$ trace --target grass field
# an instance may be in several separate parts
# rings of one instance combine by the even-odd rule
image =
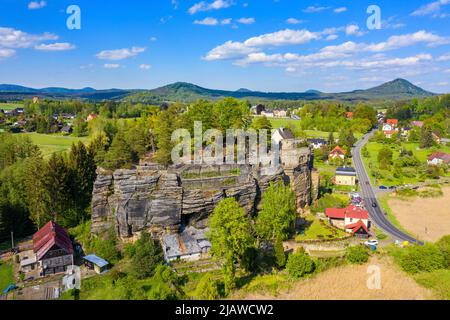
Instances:
[[[14,283],[14,274],[12,264],[11,262],[0,262],[0,295],[10,284]]]
[[[300,234],[295,237],[297,241],[307,240],[328,239],[343,237],[347,235],[344,231],[334,228],[325,225],[326,221],[322,223],[319,219],[317,219],[311,216],[307,216],[306,220],[309,225],[303,230],[301,230]]]
[[[282,118],[268,118],[271,123],[273,128],[276,129],[282,127],[286,127],[289,125],[291,125],[300,130],[301,130],[301,121],[299,120],[290,119]],[[329,132],[314,130],[303,130],[306,134],[308,138],[323,138],[327,139],[329,136]],[[362,138],[363,134],[357,133],[356,132],[355,137],[359,139]],[[339,134],[338,132],[334,132],[334,137],[337,138]]]
[[[422,273],[416,276],[415,277],[416,281],[421,285],[432,290],[434,294],[435,294],[441,299],[450,300],[450,270],[438,270],[433,272],[427,273]]]
[[[15,103],[0,103],[0,109],[7,110],[12,110],[18,108],[22,108],[23,106],[23,104]]]
[[[34,133],[20,133],[23,135],[30,137],[34,144],[38,145],[40,148],[44,157],[48,157],[54,153],[67,151],[71,147],[73,143],[77,143],[78,141],[87,142],[89,138],[85,137],[79,138],[80,137],[64,136],[56,134],[54,135],[50,135]]]
[[[380,150],[381,149],[386,146],[390,147],[393,152],[393,161],[399,158],[400,150],[400,146],[408,150],[412,151],[415,156],[421,163],[425,163],[429,155],[436,151],[441,151],[445,152],[450,153],[450,147],[440,145],[436,147],[428,149],[420,149],[418,143],[402,143],[401,146],[397,145],[386,145],[381,143],[375,142],[368,142],[366,146],[369,153],[369,158],[362,157],[365,166],[368,172],[370,178],[372,182],[376,185],[382,185],[389,186],[405,184],[414,184],[419,182],[417,177],[405,177],[397,178],[392,176],[390,179],[378,179],[375,184],[375,180],[372,174],[372,169],[378,168],[378,162],[377,158]]]
[[[275,299],[286,300],[413,300],[430,299],[434,298],[433,292],[417,283],[398,268],[390,259],[374,257],[367,263],[362,265],[346,265],[330,269],[308,278],[291,283],[287,289],[280,288],[275,296],[271,290],[267,290],[267,286],[262,286],[253,293],[241,294],[246,299],[251,300],[256,299],[271,300]],[[378,289],[369,288],[368,285],[371,275],[368,271],[369,266],[376,266],[380,268],[381,276],[381,287]],[[284,281],[279,279],[269,276],[266,282]],[[259,279],[258,283],[263,282]],[[252,286],[251,282],[248,287]]]

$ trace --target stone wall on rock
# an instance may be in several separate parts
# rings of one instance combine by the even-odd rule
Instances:
[[[309,148],[304,148],[298,155],[299,159],[296,166],[292,164],[292,155],[291,153],[289,165],[267,168],[258,168],[248,165],[195,165],[173,166],[166,167],[154,164],[140,165],[130,170],[118,170],[111,172],[99,168],[94,186],[92,202],[92,232],[98,234],[113,227],[121,238],[128,238],[146,229],[156,235],[162,232],[176,232],[181,224],[189,224],[200,228],[206,225],[207,218],[212,212],[220,200],[233,196],[249,214],[254,214],[258,207],[262,194],[273,181],[282,181],[292,186],[297,198],[297,204],[300,209],[311,202],[311,168],[310,164],[311,152]]]

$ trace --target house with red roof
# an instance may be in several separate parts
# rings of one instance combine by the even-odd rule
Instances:
[[[328,158],[330,159],[328,160],[339,159],[343,160],[345,159],[346,151],[341,148],[342,147],[336,146],[329,154]]]
[[[97,115],[92,113],[93,114],[89,114],[86,120],[88,122],[93,120],[97,118]]]
[[[351,119],[349,120],[353,119],[353,112],[346,112],[346,115],[347,119]]]
[[[428,165],[436,165],[449,164],[450,162],[450,154],[443,152],[438,152],[440,151],[436,152],[435,152],[428,157],[427,160]]]
[[[38,269],[40,272],[40,276],[44,276],[64,272],[66,271],[67,267],[73,264],[73,247],[72,242],[66,230],[54,222],[50,221],[36,232],[33,236],[32,254],[21,261],[21,267],[25,272],[28,271]]]
[[[385,123],[384,122],[382,130],[387,138],[391,138],[393,135],[399,131],[398,126],[398,119],[387,119]]]
[[[350,204],[347,208],[326,208],[325,214],[329,221],[331,225],[344,230],[349,233],[356,236],[363,237],[367,237],[369,234],[369,229],[370,225],[368,212],[364,209]]]

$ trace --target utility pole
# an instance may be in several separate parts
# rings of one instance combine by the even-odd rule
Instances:
[[[14,249],[14,244],[13,231],[11,231],[11,241],[12,249]]]

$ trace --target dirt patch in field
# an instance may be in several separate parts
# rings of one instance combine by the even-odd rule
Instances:
[[[280,292],[276,297],[263,294],[249,294],[244,297],[250,300],[256,299],[271,300],[275,299],[284,300],[394,300],[414,300],[433,299],[434,297],[431,291],[420,286],[414,280],[398,269],[390,259],[386,258],[380,259],[373,257],[369,263],[362,265],[348,265],[331,269],[319,274],[312,278],[300,281],[292,286],[292,290]],[[367,284],[369,278],[374,273],[368,273],[368,266],[379,266],[381,283],[381,289],[369,289]]]
[[[388,204],[389,205],[400,224],[413,235],[418,237],[422,240],[431,241],[433,242],[439,240],[442,236],[450,234],[450,187],[442,188],[443,196],[435,198],[413,198],[405,200],[397,199],[393,198],[389,199]]]

